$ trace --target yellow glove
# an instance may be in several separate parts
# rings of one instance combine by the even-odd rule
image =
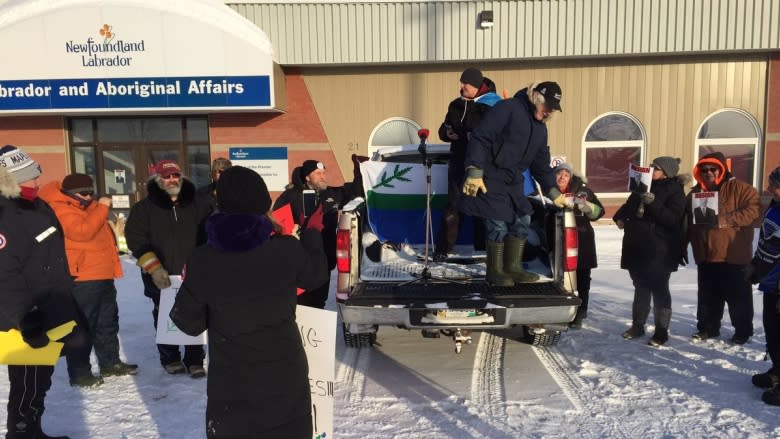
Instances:
[[[483,180],[483,172],[481,169],[473,168],[468,168],[467,172],[467,176],[463,188],[463,193],[469,196],[476,197],[481,189],[482,193],[487,193],[487,190]]]

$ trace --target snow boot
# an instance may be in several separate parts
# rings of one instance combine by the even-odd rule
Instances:
[[[36,414],[32,413],[27,416],[19,416],[9,417],[7,423],[7,430],[6,439],[69,439],[69,436],[50,436],[42,431],[40,416]]]
[[[760,388],[771,389],[776,387],[780,382],[780,375],[772,368],[766,372],[753,375],[752,380],[753,385]]]
[[[654,334],[648,343],[650,346],[659,347],[663,345],[667,342],[669,337],[668,334],[668,330],[665,328],[661,328],[657,327]]]
[[[494,286],[503,287],[510,287],[514,286],[514,282],[511,276],[504,271],[504,242],[499,242],[487,241],[486,277],[487,282]]]
[[[640,337],[645,334],[645,331],[643,326],[639,326],[633,325],[631,327],[622,334],[623,338],[628,339],[628,340]]]
[[[582,327],[583,320],[587,317],[587,309],[580,306],[578,309],[574,319],[574,320],[567,325],[571,328],[578,329]]]
[[[74,378],[70,378],[70,385],[74,387],[80,387],[84,388],[95,387],[100,385],[104,383],[103,377],[93,375],[90,371],[88,374],[82,375]]]
[[[538,274],[526,271],[523,267],[523,251],[527,240],[507,235],[504,241],[505,248],[504,257],[504,270],[516,283],[528,283],[537,281],[540,278]]]
[[[119,362],[107,367],[101,367],[100,370],[102,376],[117,376],[132,375],[136,375],[138,371],[138,365],[134,364],[129,364],[119,361]]]
[[[762,401],[770,405],[780,406],[780,385],[766,391],[762,395]]]
[[[669,337],[668,333],[668,329],[670,325],[672,311],[669,309],[654,309],[654,318],[656,329],[654,334],[648,343],[650,345],[656,347],[662,346],[667,342]]]

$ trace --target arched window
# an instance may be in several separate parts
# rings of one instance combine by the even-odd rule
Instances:
[[[759,187],[758,174],[758,168],[759,164],[757,158],[760,133],[759,127],[754,117],[749,113],[743,110],[730,108],[721,110],[712,114],[703,122],[698,131],[695,142],[695,156],[697,160],[705,155],[716,152],[721,152],[729,160],[732,174],[739,179]]]
[[[414,121],[403,117],[393,117],[380,122],[374,129],[369,137],[368,146],[368,156],[371,157],[378,148],[386,146],[395,146],[419,143],[418,130],[422,127]]]
[[[595,192],[605,194],[622,194],[627,192],[628,172],[629,164],[642,165],[646,141],[645,131],[639,121],[630,114],[617,112],[611,112],[602,115],[595,119],[587,128],[583,142],[584,172],[588,179],[588,184]]]

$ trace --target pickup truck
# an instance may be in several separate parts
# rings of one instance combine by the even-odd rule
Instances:
[[[471,343],[470,331],[505,329],[522,326],[523,340],[537,346],[554,346],[573,319],[581,301],[576,295],[577,234],[573,212],[569,209],[559,210],[546,207],[542,196],[535,203],[547,218],[543,223],[555,228],[529,237],[526,254],[538,253],[540,257],[523,263],[527,268],[541,274],[538,282],[517,284],[513,287],[494,287],[485,281],[485,251],[476,251],[470,241],[471,227],[464,224],[451,257],[434,263],[432,243],[440,221],[441,209],[446,202],[448,145],[428,145],[427,156],[431,161],[431,197],[426,197],[426,170],[416,145],[379,148],[370,160],[359,165],[366,197],[353,200],[342,208],[337,231],[337,305],[342,320],[344,343],[350,347],[371,347],[376,341],[378,327],[385,326],[422,330],[423,335],[429,334],[451,336],[455,344],[455,352],[460,353],[464,344]],[[425,221],[426,200],[430,200],[431,221]],[[542,237],[551,243],[546,246],[542,244]]]

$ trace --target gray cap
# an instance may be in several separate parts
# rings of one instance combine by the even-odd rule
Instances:
[[[679,172],[680,159],[668,156],[662,156],[653,160],[652,164],[651,166],[660,168],[668,178],[669,177],[672,178],[677,176]]]
[[[0,150],[0,166],[4,167],[15,180],[19,184],[32,180],[39,177],[42,172],[39,163],[32,159],[28,154],[14,146],[10,145],[5,145]]]
[[[557,174],[558,171],[564,170],[568,171],[570,175],[574,175],[574,171],[572,166],[568,163],[564,162],[559,164],[553,169],[553,172]]]

